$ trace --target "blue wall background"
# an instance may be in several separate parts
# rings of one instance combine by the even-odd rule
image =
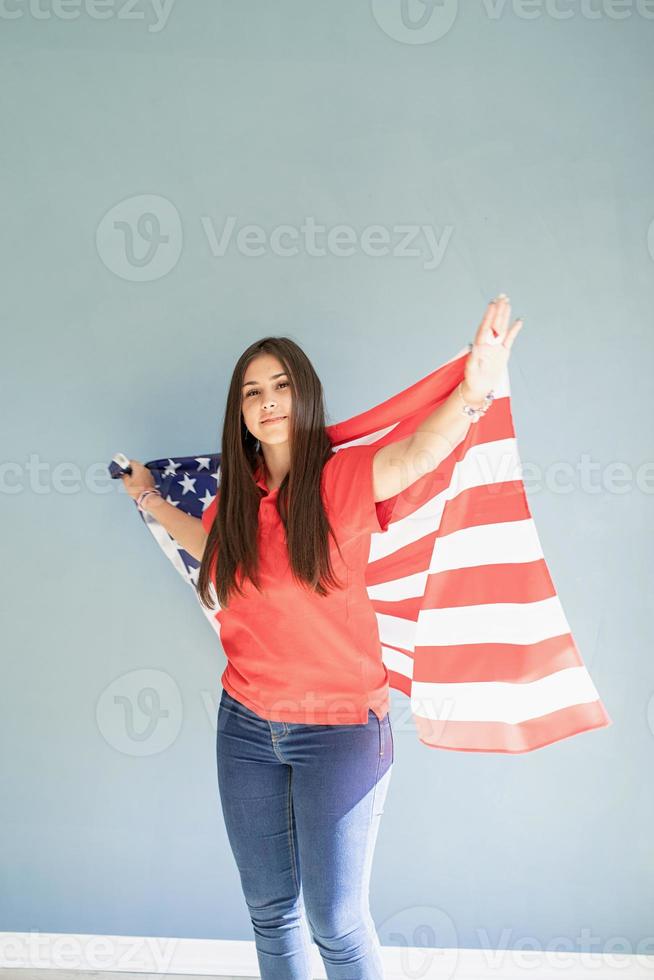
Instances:
[[[553,578],[580,650],[615,724],[521,756],[436,751],[419,744],[408,718],[406,697],[394,691],[395,768],[375,858],[370,901],[382,944],[509,948],[565,943],[572,950],[637,952],[652,933],[652,759],[654,725],[651,610],[653,188],[651,106],[653,20],[643,8],[597,3],[594,17],[579,4],[413,6],[414,27],[401,23],[401,3],[179,0],[161,12],[142,0],[127,13],[118,0],[97,11],[88,0],[65,7],[16,1],[0,14],[4,306],[3,455],[3,640],[0,930],[251,939],[251,929],[219,808],[214,759],[215,718],[225,658],[194,599],[149,537],[127,496],[103,475],[114,451],[142,460],[216,450],[228,380],[241,349],[267,332],[289,335],[304,346],[324,382],[330,422],[355,414],[421,378],[471,339],[487,299],[504,290],[525,322],[510,359],[514,414],[530,504]],[[352,253],[309,254],[303,223],[353,229]],[[179,723],[169,745],[137,695],[150,684]],[[101,717],[118,686],[128,696],[122,730]],[[268,236],[287,224],[298,232],[297,254],[283,254]],[[384,256],[360,238],[372,225],[384,228],[390,242]],[[240,241],[235,234],[249,224],[264,229],[262,253]],[[223,255],[213,246],[230,218],[235,232]],[[401,227],[409,225],[413,254],[400,255]]]

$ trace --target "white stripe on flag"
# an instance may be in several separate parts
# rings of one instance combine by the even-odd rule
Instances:
[[[381,642],[412,652],[415,648],[415,644],[417,624],[414,620],[410,620],[377,612],[378,630]]]
[[[428,534],[433,534],[440,524],[444,507],[447,502],[446,492],[442,491],[428,500],[411,514],[389,524],[388,529],[384,532],[372,532],[371,538],[368,562],[373,562],[391,555],[402,548],[419,540]]]
[[[467,644],[534,644],[546,639],[570,633],[570,628],[557,595],[542,600],[523,603],[493,603],[436,609],[422,609],[419,614],[415,641],[418,646],[445,646]],[[383,637],[391,643],[390,637]]]
[[[424,595],[428,574],[427,570],[414,574],[394,579],[387,582],[369,586],[367,588],[368,595],[371,599],[383,601],[399,601],[405,599],[420,597]]]
[[[489,486],[522,479],[521,466],[515,436],[477,444],[470,447],[462,458],[454,466],[450,485],[446,491],[449,499],[453,499],[461,492],[476,487]]]
[[[410,679],[413,673],[413,659],[409,656],[401,651],[382,645],[382,659],[387,668]]]
[[[580,666],[563,669],[545,677],[527,683],[493,682],[453,683],[448,684],[413,681],[411,691],[411,709],[414,714],[436,720],[487,722],[500,722],[510,724],[518,724],[573,705],[593,702],[599,699],[598,693],[585,667]]]
[[[462,529],[440,537],[436,540],[429,571],[435,573],[461,568],[510,563],[526,563],[535,561],[543,558],[542,548],[532,517],[519,521],[484,524]]]

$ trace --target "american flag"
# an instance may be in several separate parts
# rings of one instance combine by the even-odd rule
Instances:
[[[511,409],[508,369],[486,414],[469,427],[467,435],[437,467],[383,506],[391,516],[387,532],[372,534],[366,578],[367,590],[377,617],[382,659],[388,670],[390,687],[407,695],[419,740],[428,747],[464,751],[507,753],[528,752],[577,734],[612,724],[580,654],[548,570],[524,488]],[[377,406],[326,429],[335,449],[364,444],[383,445],[408,436],[463,380],[467,347],[433,372]],[[147,463],[164,498],[197,518],[213,501],[220,478],[220,453],[154,460]],[[199,565],[149,513],[138,512],[159,545],[185,581],[196,591]],[[198,602],[199,606],[219,636],[221,630],[215,612]]]

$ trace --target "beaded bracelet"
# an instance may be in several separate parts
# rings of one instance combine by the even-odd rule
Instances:
[[[147,494],[156,494],[161,496],[161,492],[155,488],[147,488],[141,492],[136,500],[137,505],[138,509],[142,512],[148,512],[143,508],[142,503],[144,499]]]
[[[456,388],[463,402],[462,413],[469,417],[471,423],[476,423],[482,415],[484,415],[492,403],[495,396],[493,388],[484,396],[482,407],[476,408],[466,403],[461,389],[463,383],[463,379]]]

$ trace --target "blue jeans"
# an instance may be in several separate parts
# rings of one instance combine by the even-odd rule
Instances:
[[[388,712],[381,721],[370,708],[366,724],[342,725],[307,724],[267,721],[223,691],[217,719],[217,768],[221,804],[230,845],[238,868],[242,888],[254,931],[261,980],[309,980],[312,976],[311,938],[318,947],[329,980],[381,980],[383,973],[379,941],[368,904],[372,859],[394,760],[393,736]]]

